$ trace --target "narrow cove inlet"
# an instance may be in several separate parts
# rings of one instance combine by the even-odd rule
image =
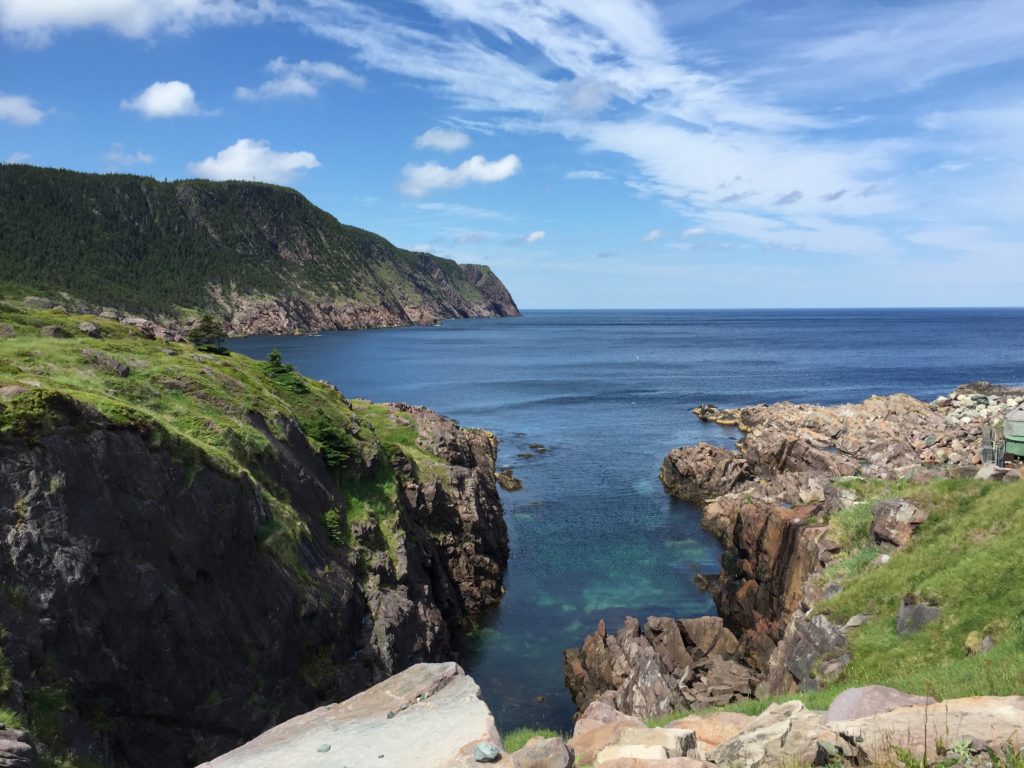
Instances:
[[[500,440],[498,467],[511,467],[525,487],[502,495],[512,548],[503,600],[465,640],[462,663],[479,684],[502,732],[525,725],[569,731],[575,709],[563,683],[562,650],[579,644],[602,618],[613,631],[627,615],[689,617],[715,613],[713,602],[694,585],[694,574],[718,571],[721,545],[701,529],[698,508],[672,500],[658,481],[658,469],[669,449],[702,441],[730,448],[740,433],[698,421],[689,410],[706,401],[724,407],[785,400],[832,404],[901,391],[930,400],[971,379],[1012,382],[1020,377],[1012,350],[1020,346],[1020,330],[1010,343],[991,334],[991,327],[1022,328],[1023,310],[832,310],[828,311],[532,311],[520,318],[450,321],[435,327],[325,333],[317,337],[253,337],[231,341],[231,349],[261,359],[275,348],[303,374],[335,383],[347,396],[424,405],[464,424],[491,430]],[[943,339],[945,354],[934,355],[935,339]]]

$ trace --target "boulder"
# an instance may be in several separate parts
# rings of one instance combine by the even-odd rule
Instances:
[[[875,505],[872,511],[872,522],[870,534],[875,543],[884,546],[899,548],[909,543],[918,526],[927,520],[929,514],[913,503],[902,499],[883,500]]]
[[[901,707],[934,704],[935,700],[929,697],[910,695],[889,687],[878,685],[843,690],[833,701],[823,718],[823,722],[827,724],[835,721],[852,720],[882,714]]]
[[[937,747],[941,744],[949,745],[965,741],[972,742],[974,749],[992,749],[999,753],[1007,744],[1020,748],[1024,725],[1024,696],[1005,697],[975,697],[947,700],[938,704],[901,707],[861,718],[828,722],[828,727],[837,733],[847,744],[856,744],[865,759],[874,765],[907,764],[896,755],[896,746],[907,750],[919,765],[922,758],[930,762],[937,758]]]
[[[794,765],[811,765],[818,752],[818,741],[830,741],[835,739],[834,734],[821,725],[821,713],[806,708],[801,702],[791,701],[780,704],[773,704],[738,733],[715,748],[707,757],[711,762],[721,766],[743,766],[747,768],[782,768]]]
[[[78,326],[79,331],[92,338],[100,338],[103,334],[96,325],[90,322],[81,322]]]
[[[698,742],[698,746],[706,753],[734,736],[750,724],[754,717],[732,712],[715,712],[707,715],[691,715],[668,724],[666,728],[692,730]]]
[[[499,485],[505,490],[511,492],[521,490],[523,486],[522,480],[514,476],[512,469],[507,468],[496,473],[496,479]]]
[[[598,753],[607,746],[616,742],[622,732],[629,729],[643,726],[643,722],[638,718],[623,714],[605,702],[595,701],[589,705],[575,725],[572,737],[567,744],[575,755],[577,762],[582,765],[592,764]]]
[[[82,354],[86,361],[105,369],[117,376],[122,378],[127,377],[130,373],[130,367],[105,353],[89,349],[83,349]]]
[[[474,681],[454,662],[434,664],[418,664],[341,703],[324,706],[280,724],[241,747],[204,764],[200,768],[288,768],[366,766],[381,768],[467,768],[478,763],[474,755],[480,745],[501,743],[491,715]],[[500,752],[490,764],[512,768],[512,758]]]
[[[0,338],[8,338],[16,336],[14,329],[10,324],[6,323],[0,323]]]
[[[40,334],[45,337],[58,338],[67,338],[71,335],[60,326],[52,325],[45,325],[40,328]]]
[[[911,634],[920,630],[938,619],[940,615],[939,607],[918,601],[913,595],[903,597],[897,616],[897,624],[896,629],[899,634]]]
[[[573,754],[562,740],[558,738],[549,738],[535,737],[527,742],[521,749],[511,755],[515,768],[572,768],[574,760]]]

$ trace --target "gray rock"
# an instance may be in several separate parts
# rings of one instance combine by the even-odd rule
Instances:
[[[473,757],[475,762],[482,763],[491,763],[496,762],[501,759],[501,754],[500,750],[495,744],[488,742],[484,742],[477,745],[474,750]]]
[[[860,627],[873,617],[871,614],[860,613],[851,617],[844,625],[844,629],[851,629]]]
[[[98,366],[106,369],[118,377],[125,378],[130,374],[130,367],[107,354],[95,350],[83,349],[82,354],[87,361]]]
[[[939,607],[917,602],[911,595],[903,598],[897,617],[897,633],[906,635],[916,632],[938,619],[940,615]]]
[[[843,720],[852,720],[884,713],[900,707],[932,704],[936,701],[929,697],[910,695],[889,687],[877,685],[847,689],[839,694],[833,701],[823,718],[824,723]]]
[[[501,742],[486,704],[480,699],[478,686],[454,663],[416,665],[341,703],[321,707],[276,726],[252,741],[206,764],[201,768],[289,768],[363,766],[378,768],[466,768],[480,762],[503,762],[505,757],[497,745]],[[396,717],[388,718],[387,713],[396,711]]]
[[[37,764],[37,753],[32,739],[26,731],[15,729],[9,729],[0,724],[0,768],[35,768]]]
[[[10,338],[16,336],[15,332],[13,328],[10,324],[6,323],[0,323],[0,337]]]
[[[78,326],[79,330],[88,336],[95,338],[100,338],[102,334],[99,328],[94,324],[90,322],[81,322]]]
[[[48,325],[40,327],[40,334],[45,337],[60,338],[68,338],[70,335],[62,327],[54,325]]]

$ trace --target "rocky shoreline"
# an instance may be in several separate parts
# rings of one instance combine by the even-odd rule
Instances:
[[[702,443],[672,450],[661,467],[661,481],[675,497],[701,505],[703,526],[723,543],[722,572],[701,578],[714,597],[719,617],[680,620],[652,616],[642,626],[634,618],[613,635],[603,626],[565,654],[565,680],[581,713],[593,701],[603,702],[626,714],[646,718],[682,709],[818,688],[841,673],[850,658],[846,648],[845,627],[835,626],[824,615],[809,616],[815,604],[841,587],[816,578],[840,549],[828,536],[829,516],[853,504],[857,496],[834,482],[841,478],[907,479],[915,483],[946,476],[1020,477],[980,466],[982,427],[1024,402],[1024,390],[976,382],[928,404],[906,395],[868,398],[864,403],[830,406],[783,403],[722,410],[706,404],[693,409],[697,418],[741,430],[743,438],[732,451]],[[913,505],[895,500],[874,509],[872,534],[880,545],[891,548],[906,544],[924,514]],[[717,631],[725,640],[709,651],[699,647],[693,627],[713,620],[723,624]],[[922,610],[907,605],[908,615]]]
[[[655,728],[602,702],[591,703],[576,723],[570,738],[535,736],[514,752],[507,751],[477,685],[456,664],[420,664],[345,702],[322,707],[277,726],[251,742],[197,768],[305,768],[310,765],[325,768],[468,768],[487,764],[504,768],[715,768],[791,768],[795,766],[852,766],[921,765],[944,759],[946,765],[993,767],[992,753],[1000,757],[1018,741],[1020,725],[1024,720],[1024,697],[971,697],[936,703],[933,699],[908,695],[880,686],[850,689],[839,695],[826,712],[813,710],[796,701],[771,705],[757,717],[732,712],[692,715]]]

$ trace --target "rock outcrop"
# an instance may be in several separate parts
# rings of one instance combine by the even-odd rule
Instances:
[[[676,497],[701,504],[703,526],[721,540],[725,548],[720,576],[708,581],[719,613],[742,645],[738,658],[757,672],[760,694],[774,694],[815,687],[839,674],[849,660],[843,630],[819,616],[808,619],[806,615],[823,594],[810,578],[831,560],[839,546],[827,538],[829,515],[852,502],[852,495],[832,485],[833,478],[850,476],[924,479],[949,473],[973,474],[980,461],[983,425],[998,419],[1024,399],[1024,391],[980,383],[964,387],[929,404],[904,395],[871,398],[860,404],[825,406],[785,403],[721,410],[707,404],[693,410],[703,420],[739,428],[744,435],[734,452],[703,444],[675,449],[667,455],[660,474],[665,487]],[[927,514],[903,498],[882,502],[875,510],[871,534],[876,542],[889,549],[905,546]]]
[[[310,767],[337,768],[372,766],[379,768],[467,768],[481,764],[473,755],[482,746],[495,746],[496,759],[487,760],[488,765],[515,768],[515,762],[500,749],[501,740],[488,707],[481,699],[479,686],[455,663],[418,664],[341,703],[326,705],[276,726],[246,744],[203,765],[198,768],[306,768]]]
[[[420,661],[441,661],[454,655],[453,635],[467,615],[499,600],[509,545],[494,476],[496,442],[490,433],[466,429],[425,409],[391,406],[387,418],[416,429],[418,449],[434,456],[438,464],[425,474],[399,449],[383,450],[365,424],[352,422],[362,441],[343,475],[337,473],[296,422],[252,412],[249,421],[270,447],[252,454],[246,471],[233,472],[146,422],[116,423],[74,399],[22,389],[0,404],[0,415],[31,402],[46,408],[46,428],[5,431],[0,438],[0,621],[3,652],[13,677],[6,703],[34,718],[34,702],[51,701],[51,724],[64,747],[106,766],[184,766],[226,750],[269,726],[327,700],[342,699]],[[356,506],[359,495],[386,511],[359,518]],[[289,499],[293,517],[282,517],[280,498]],[[292,545],[284,524],[295,526]]]
[[[639,718],[629,716],[598,700],[589,705],[577,721],[568,745],[576,755],[577,765],[612,766],[619,768],[705,768],[711,766],[773,768],[790,768],[795,765],[816,766],[888,766],[912,762],[916,765],[987,765],[988,749],[999,755],[1015,754],[1024,744],[1024,697],[976,697],[936,702],[928,697],[909,696],[891,688],[871,686],[847,690],[838,696],[826,713],[810,709],[798,700],[772,704],[755,716],[726,712],[692,715],[660,727],[645,727]]]
[[[627,616],[624,627],[613,635],[608,634],[602,621],[595,633],[586,638],[582,647],[565,651],[565,681],[579,710],[584,711],[594,702],[604,703],[627,715],[646,719],[684,709],[721,705],[752,695],[754,688],[753,674],[749,668],[737,662],[739,643],[718,617],[707,617],[677,621],[666,617],[650,617],[642,628],[636,619]]]

